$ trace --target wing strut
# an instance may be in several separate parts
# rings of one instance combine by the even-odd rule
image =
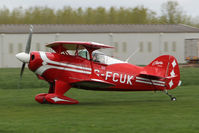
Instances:
[[[93,63],[93,59],[92,54],[94,50],[97,50],[92,48],[87,47],[86,48],[89,53],[90,58],[91,72],[91,73],[92,78],[95,74],[94,73]]]

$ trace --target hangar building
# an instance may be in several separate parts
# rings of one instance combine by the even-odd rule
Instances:
[[[138,51],[129,61],[129,63],[140,65],[144,65],[148,64],[159,55],[168,54],[174,55],[177,59],[179,63],[185,63],[185,44],[186,40],[195,39],[199,39],[199,28],[192,27],[187,25],[179,24],[174,24],[170,25],[166,24],[144,24],[146,25],[138,24],[105,24],[99,25],[69,24],[63,25],[45,24],[43,25],[34,25],[34,34],[33,34],[31,50],[34,51],[49,51],[49,49],[45,47],[45,44],[55,41],[92,41],[106,44],[111,45],[115,47],[115,49],[110,49],[104,50],[105,53],[111,56],[117,57],[121,60],[125,60],[129,56],[136,51]],[[28,36],[29,29],[29,25],[0,25],[0,67],[21,67],[21,62],[16,59],[15,54],[24,51],[26,43]]]

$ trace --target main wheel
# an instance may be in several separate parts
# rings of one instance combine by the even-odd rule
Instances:
[[[45,98],[45,96],[49,93],[43,93],[36,95],[35,98],[36,101],[42,104],[47,103],[47,102]]]

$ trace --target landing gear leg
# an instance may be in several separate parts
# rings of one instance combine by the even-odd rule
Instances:
[[[171,99],[171,101],[176,101],[177,100],[175,96],[174,98],[171,94],[170,95],[166,89],[165,88],[164,93],[170,97]]]
[[[43,103],[60,104],[78,104],[79,102],[77,100],[64,96],[64,93],[70,89],[71,87],[72,86],[68,83],[61,81],[57,81],[57,80],[51,83],[50,84],[49,92],[47,93],[43,93],[36,95],[35,100],[38,102],[43,104]]]
[[[48,93],[54,93],[55,91],[55,81],[53,82],[49,82],[49,86],[50,85]]]
[[[45,96],[45,100],[49,103],[56,104],[78,104],[78,101],[74,99],[64,96],[64,93],[68,91],[71,87],[72,86],[68,83],[63,81],[55,80],[55,81],[52,88],[54,88],[54,89],[49,91],[49,93]]]

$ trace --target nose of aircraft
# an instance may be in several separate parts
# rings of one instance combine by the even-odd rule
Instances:
[[[21,52],[21,53],[16,54],[16,58],[21,61],[25,63],[28,63],[30,60],[30,54],[26,54],[28,53]]]

